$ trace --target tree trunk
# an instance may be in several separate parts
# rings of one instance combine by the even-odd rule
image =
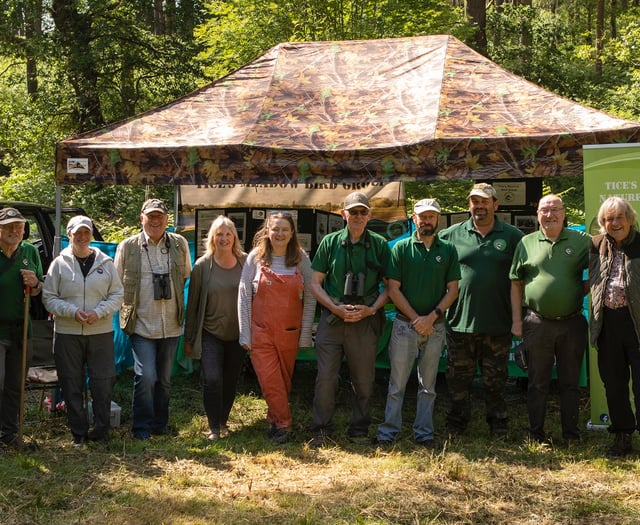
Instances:
[[[475,26],[474,43],[475,50],[486,56],[487,52],[486,18],[486,0],[466,0],[466,15]]]
[[[28,95],[33,99],[37,98],[38,90],[38,81],[37,52],[35,42],[37,42],[42,34],[42,21],[43,9],[41,0],[32,0],[25,4],[25,44],[26,64],[26,85]]]
[[[77,108],[76,120],[81,131],[102,127],[104,123],[99,96],[98,83],[99,75],[91,49],[92,37],[92,15],[91,11],[80,13],[77,8],[78,3],[73,0],[52,0],[52,16],[59,34],[62,53],[67,58],[67,69],[66,73],[75,93]]]
[[[596,10],[597,8],[596,17],[596,25],[595,66],[595,71],[598,76],[602,76],[602,60],[603,42],[605,19],[605,0],[598,0]]]

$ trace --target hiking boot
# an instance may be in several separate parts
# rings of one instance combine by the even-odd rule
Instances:
[[[607,451],[606,456],[612,458],[622,458],[628,455],[632,452],[632,436],[631,434],[619,432],[615,434],[614,441],[612,445]]]

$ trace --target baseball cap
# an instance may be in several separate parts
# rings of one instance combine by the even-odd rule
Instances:
[[[475,195],[484,198],[497,198],[497,194],[493,186],[487,183],[479,183],[474,185],[469,194],[468,198]]]
[[[66,228],[67,234],[72,234],[76,233],[79,229],[83,227],[89,229],[92,233],[93,229],[93,225],[91,219],[87,217],[82,215],[78,215],[73,217],[69,220]]]
[[[153,212],[160,212],[164,214],[168,214],[168,209],[164,202],[161,199],[153,198],[145,201],[142,206],[141,212],[146,215]]]
[[[439,214],[441,213],[441,208],[437,200],[428,198],[427,199],[423,199],[415,203],[413,211],[417,215],[427,211],[433,211]]]
[[[360,206],[370,209],[370,206],[368,198],[366,195],[360,192],[353,192],[348,195],[345,200],[343,209],[348,210],[355,207]]]
[[[17,209],[9,207],[10,208],[3,208],[0,212],[0,225],[8,224],[13,222],[17,222],[26,223],[26,220]]]

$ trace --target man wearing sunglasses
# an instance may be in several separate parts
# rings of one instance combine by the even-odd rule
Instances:
[[[312,447],[322,447],[332,436],[336,393],[342,359],[346,356],[353,392],[351,420],[347,431],[349,438],[355,441],[367,441],[370,423],[370,403],[375,377],[375,359],[378,343],[385,321],[383,307],[387,301],[388,293],[383,282],[390,257],[390,250],[384,237],[366,229],[370,216],[370,205],[367,196],[359,192],[352,192],[345,200],[342,212],[346,227],[323,238],[312,263],[312,292],[321,306],[321,316],[316,335],[317,374],[313,406],[313,434]]]

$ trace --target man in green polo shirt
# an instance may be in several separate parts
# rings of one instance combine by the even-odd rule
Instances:
[[[530,424],[529,437],[537,442],[547,442],[549,439],[544,430],[547,399],[552,378],[553,363],[555,359],[560,397],[561,421],[563,439],[568,443],[581,439],[578,427],[579,407],[579,376],[587,342],[587,323],[582,313],[584,296],[588,291],[588,282],[583,279],[583,274],[588,265],[590,238],[588,234],[564,227],[565,212],[562,200],[557,195],[547,195],[540,200],[537,213],[540,230],[524,237],[517,246],[510,272],[513,327],[513,334],[524,339],[527,348],[528,380],[527,404]]]
[[[523,234],[520,230],[498,219],[495,215],[499,205],[495,189],[490,184],[480,183],[474,185],[468,196],[468,202],[471,216],[467,221],[451,226],[439,234],[440,238],[449,241],[456,247],[461,268],[458,299],[447,312],[447,382],[451,399],[451,405],[447,417],[447,430],[450,435],[458,435],[465,431],[470,419],[470,391],[480,362],[486,408],[486,417],[491,433],[498,438],[507,435],[507,409],[504,392],[507,376],[507,365],[512,341],[509,269],[516,246]]]
[[[444,313],[457,297],[460,274],[457,253],[454,246],[438,238],[437,231],[441,210],[439,203],[434,199],[422,199],[415,204],[412,218],[416,228],[414,235],[396,243],[392,249],[391,260],[387,274],[389,295],[396,307],[396,318],[394,322],[388,351],[391,367],[384,421],[378,428],[377,440],[380,445],[389,445],[395,440],[402,428],[402,407],[407,382],[417,357],[417,371],[418,385],[416,414],[413,426],[413,439],[417,445],[433,448],[434,444],[433,412],[436,395],[435,388],[439,362],[445,338]]]
[[[37,248],[23,240],[26,221],[19,211],[13,208],[0,209],[0,289],[2,293],[3,306],[0,310],[0,444],[6,447],[23,449],[18,437],[18,421],[21,385],[25,372],[22,366],[22,350],[25,304],[25,288],[29,286],[31,295],[36,295],[41,292],[42,268]]]
[[[323,446],[332,436],[336,393],[342,359],[346,356],[353,392],[352,413],[347,436],[356,441],[366,440],[370,423],[370,403],[375,377],[375,357],[384,322],[384,306],[387,301],[388,293],[383,284],[390,255],[390,250],[384,238],[366,228],[370,215],[369,199],[363,193],[353,192],[346,197],[341,213],[347,224],[345,228],[323,237],[312,262],[312,292],[321,306],[321,315],[316,334],[317,373],[313,403],[312,446],[317,447]]]

